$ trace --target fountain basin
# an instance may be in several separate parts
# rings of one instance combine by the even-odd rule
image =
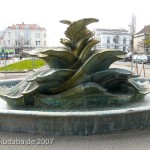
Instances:
[[[134,129],[142,129],[146,128],[150,126],[150,93],[142,101],[129,103],[123,106],[105,107],[97,109],[92,109],[81,111],[66,111],[62,110],[46,111],[39,111],[35,109],[16,110],[11,108],[7,106],[7,103],[0,99],[0,130],[3,131],[25,132],[28,133],[47,134],[52,135],[89,135],[105,133],[115,132]]]
[[[132,108],[127,108],[119,110],[120,109],[96,111],[64,112],[46,112],[34,111],[18,110],[4,109],[0,110],[0,130],[5,131],[11,131],[42,134],[57,135],[89,135],[96,134],[113,132],[126,130],[133,129],[142,129],[150,126],[150,104],[149,106]]]

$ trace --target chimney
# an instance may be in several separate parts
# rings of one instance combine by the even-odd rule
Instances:
[[[24,24],[24,22],[21,23]]]

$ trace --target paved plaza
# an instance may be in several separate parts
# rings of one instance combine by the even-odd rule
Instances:
[[[4,132],[0,131],[0,140],[1,144],[4,143],[3,141],[5,140],[5,144],[9,140],[16,140],[24,142],[31,141],[35,141],[35,143],[34,144],[30,144],[22,145],[21,144],[11,145],[7,144],[5,145],[0,145],[0,149],[5,150],[149,150],[150,148],[150,129],[145,129],[147,130],[137,130],[127,131],[116,133],[104,134],[100,135],[84,136],[57,136],[39,135],[23,133]],[[38,141],[42,141],[50,139],[51,143],[48,144],[38,145]]]
[[[0,73],[0,80],[7,79],[21,78],[25,78],[31,74],[34,73],[35,69],[34,71],[27,71],[17,72],[9,73],[11,72],[7,73]],[[131,62],[121,62],[120,61],[113,63],[111,66],[111,68],[118,68],[125,69],[131,71]],[[150,77],[150,65],[144,65],[145,71],[145,77]],[[142,64],[139,64],[137,65],[138,69],[138,73],[139,75],[141,72],[141,77],[144,77],[144,70],[141,68],[143,67]],[[13,60],[7,62],[7,64],[13,63],[18,61],[20,60],[17,59],[13,62]],[[134,63],[133,66],[133,72],[137,73],[136,67]],[[0,64],[0,68],[3,65],[5,64]]]

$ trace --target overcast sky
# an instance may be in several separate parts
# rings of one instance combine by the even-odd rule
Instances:
[[[43,27],[47,29],[49,36],[48,41],[52,42],[56,41],[58,36],[64,33],[66,26],[60,23],[59,24],[59,20],[65,19],[74,20],[78,20],[78,19],[91,17],[99,19],[99,23],[95,23],[89,26],[91,29],[94,28],[124,28],[128,30],[132,14],[136,15],[137,28],[137,32],[143,28],[145,24],[146,25],[150,24],[150,0],[23,0],[0,0],[0,30],[2,30],[9,26],[13,24],[22,23],[22,22],[32,24],[38,24]],[[60,36],[58,40],[59,41]]]

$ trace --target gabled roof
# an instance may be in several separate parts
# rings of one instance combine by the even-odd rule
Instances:
[[[134,35],[143,34],[150,33],[150,25],[146,25],[148,26],[143,26],[145,27]]]
[[[12,26],[8,26],[8,28],[13,29],[18,29],[16,28],[21,29],[25,29],[25,27],[29,27],[29,29],[34,30],[38,30],[36,29],[41,30],[45,30],[45,28],[38,26],[40,25],[34,24],[27,24],[21,23],[23,24],[14,24],[16,25],[13,24]]]

